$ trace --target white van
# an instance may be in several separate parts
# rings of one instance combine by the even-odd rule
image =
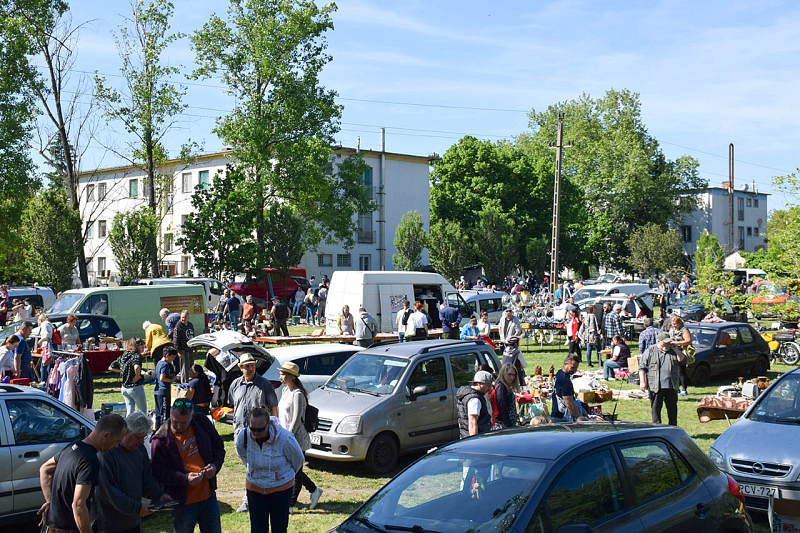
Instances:
[[[145,278],[135,280],[133,284],[140,285],[186,284],[199,285],[203,287],[206,295],[206,306],[209,308],[216,306],[226,287],[224,283],[214,278],[190,277],[176,277],[172,278]]]
[[[52,289],[48,287],[43,287],[23,285],[18,285],[9,287],[8,292],[9,303],[18,298],[21,302],[28,298],[36,308],[37,312],[50,306],[55,299],[55,295]],[[9,318],[13,317],[13,312],[9,312]]]
[[[576,304],[580,301],[618,294],[623,295],[635,294],[637,295],[645,293],[650,290],[650,286],[645,283],[598,283],[600,284],[587,285],[574,292],[571,297],[573,297]],[[554,319],[558,321],[563,320],[566,315],[566,307],[568,302],[564,301],[554,310]],[[645,303],[652,309],[652,295],[646,295],[644,298]]]
[[[69,290],[61,294],[45,313],[49,314],[75,314],[82,313],[108,315],[115,319],[125,339],[144,336],[142,325],[145,320],[164,325],[158,313],[163,307],[172,312],[189,311],[191,321],[195,328],[195,332],[199,332],[208,327],[208,319],[203,288],[195,285],[173,284],[174,285],[102,287]]]
[[[464,290],[459,293],[464,299],[470,309],[470,313],[480,315],[481,312],[487,312],[490,324],[498,324],[502,315],[503,307],[502,299],[507,293],[502,291],[480,290]]]
[[[332,274],[326,305],[326,323],[325,334],[338,335],[337,319],[344,305],[348,305],[352,314],[357,315],[359,306],[363,305],[367,311],[375,317],[382,332],[391,332],[396,330],[396,314],[403,309],[403,301],[421,301],[431,319],[430,328],[441,328],[439,317],[439,305],[443,302],[458,309],[462,316],[462,324],[477,313],[472,313],[465,301],[452,284],[439,274],[435,273],[400,271],[337,271]]]

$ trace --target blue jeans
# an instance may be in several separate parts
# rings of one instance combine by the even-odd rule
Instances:
[[[401,343],[406,342],[404,338],[405,336],[405,332],[403,331],[399,331],[398,334],[398,342]]]
[[[202,501],[186,505],[172,511],[173,521],[173,529],[174,533],[194,533],[195,525],[199,526],[201,533],[221,533],[220,511],[215,493],[212,492],[211,496],[207,499]]]
[[[596,344],[587,343],[586,348],[586,359],[588,365],[592,365],[592,353],[595,352],[597,360],[598,365],[602,366],[603,361],[601,359],[602,354],[600,352],[600,346],[599,342]]]
[[[300,310],[304,302],[302,300],[300,301],[295,301],[292,312],[293,317],[294,316],[299,316]]]
[[[273,533],[286,533],[288,527],[290,503],[294,489],[294,487],[282,491],[271,493],[266,495],[247,490],[247,496],[251,527],[251,533],[256,533],[269,532],[271,526]]]
[[[121,390],[126,406],[126,416],[129,416],[135,410],[141,411],[143,413],[147,414],[147,409],[146,394],[143,385],[137,385],[139,386],[129,387],[122,386]]]
[[[232,330],[236,331],[237,329],[238,331],[238,324],[240,315],[240,311],[238,310],[234,310],[236,311],[229,311],[229,318],[231,325]]]
[[[613,360],[609,359],[603,363],[603,379],[607,380],[611,377],[614,377],[614,370],[622,367]]]
[[[155,406],[155,430],[158,430],[166,419],[169,418],[169,410],[171,406],[171,394],[154,394]]]
[[[310,305],[306,305],[306,321],[307,325],[309,325],[313,323],[314,319],[314,306],[315,305],[311,304]]]

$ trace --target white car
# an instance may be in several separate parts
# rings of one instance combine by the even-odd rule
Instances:
[[[238,365],[238,358],[245,353],[249,353],[257,360],[256,369],[259,374],[271,381],[279,400],[284,387],[279,380],[279,368],[285,361],[292,361],[300,367],[300,379],[308,392],[325,383],[330,377],[351,355],[365,348],[347,344],[317,343],[271,348],[266,348],[256,343],[250,338],[240,333],[228,330],[221,331],[199,335],[190,340],[188,344],[195,352],[195,363],[203,366],[208,355],[212,355],[216,361],[204,366],[226,370],[225,383],[218,386],[228,387],[235,378],[241,375]],[[211,375],[222,374],[211,369]],[[215,390],[218,385],[215,381]]]

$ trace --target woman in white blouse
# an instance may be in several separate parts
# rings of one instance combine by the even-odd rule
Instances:
[[[291,361],[285,361],[279,370],[280,380],[286,387],[278,404],[278,413],[281,426],[292,433],[295,437],[303,452],[311,447],[310,438],[304,424],[305,413],[309,395],[299,379],[299,366]],[[317,504],[323,491],[304,473],[302,467],[296,472],[294,488],[290,504],[290,512],[296,504],[301,488],[304,487],[309,491],[311,500],[309,509],[313,509]]]

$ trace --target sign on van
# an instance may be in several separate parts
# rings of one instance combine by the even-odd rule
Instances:
[[[180,312],[183,310],[188,310],[190,314],[204,314],[203,303],[203,296],[197,295],[189,295],[187,296],[164,296],[160,297],[160,306],[167,309],[171,312]]]

